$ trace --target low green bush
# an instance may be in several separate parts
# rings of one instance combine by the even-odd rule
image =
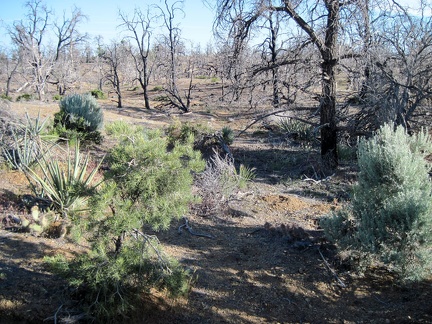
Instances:
[[[12,101],[12,97],[8,96],[5,94],[1,94],[0,96],[0,100],[1,99],[9,101]]]
[[[20,95],[19,95],[16,100],[17,102],[24,101],[29,101],[33,99],[32,95],[30,94],[26,94],[28,93]]]
[[[228,145],[232,145],[234,141],[235,137],[235,135],[233,131],[230,127],[223,127],[221,131],[221,135],[224,142]]]
[[[129,124],[122,120],[118,120],[120,121],[115,121],[105,125],[105,130],[106,134],[115,138],[120,138],[133,135],[144,131],[144,129],[140,126]]]
[[[106,97],[106,96],[103,91],[99,89],[94,89],[96,90],[91,90],[90,93],[94,98],[99,99],[105,99]]]
[[[169,96],[165,95],[158,95],[160,96],[156,96],[153,100],[155,101],[162,102],[166,102],[170,101],[170,100]]]
[[[192,192],[193,173],[202,171],[205,164],[198,152],[193,150],[192,139],[184,143],[178,143],[169,149],[167,138],[157,131],[147,132],[142,131],[126,136],[119,136],[120,141],[109,153],[107,159],[109,171],[105,173],[104,182],[97,193],[90,200],[91,211],[88,218],[78,218],[74,224],[85,232],[91,243],[91,251],[87,254],[70,261],[60,257],[47,259],[53,270],[65,276],[81,296],[81,300],[90,318],[113,320],[126,317],[133,307],[143,302],[142,298],[153,288],[165,291],[174,296],[186,294],[189,288],[190,273],[182,268],[179,263],[164,254],[156,236],[146,233],[149,229],[156,230],[167,229],[173,219],[177,219],[188,213],[189,205],[196,200]]]
[[[177,120],[168,126],[165,132],[168,138],[168,142],[172,145],[177,142],[184,143],[188,141],[191,136],[194,138],[195,148],[199,148],[201,142],[203,142],[203,138],[211,134],[211,130],[207,127],[203,125],[199,124],[193,124],[189,122],[183,123]]]

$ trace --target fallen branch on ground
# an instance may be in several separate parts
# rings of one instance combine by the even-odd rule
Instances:
[[[332,178],[335,174],[331,174],[333,175],[328,176],[325,178],[320,180],[316,180],[312,178],[310,178],[305,175],[304,176],[303,182],[304,181],[310,181],[316,183],[314,184],[318,184],[322,182],[331,180]]]
[[[189,223],[188,219],[185,217],[183,217],[183,220],[186,222],[180,226],[179,225],[178,231],[180,235],[182,232],[182,228],[185,227],[191,235],[203,237],[210,238],[214,238],[212,235],[208,234],[198,233],[194,232]]]
[[[346,288],[346,286],[342,280],[340,279],[335,271],[335,270],[332,269],[330,265],[324,257],[319,248],[318,251],[321,257],[329,271],[332,273],[339,285],[340,286],[343,288]]]

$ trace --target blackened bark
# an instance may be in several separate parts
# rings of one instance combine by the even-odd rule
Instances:
[[[337,140],[336,107],[336,85],[335,70],[337,63],[337,40],[339,24],[339,20],[340,4],[338,0],[326,0],[325,3],[328,13],[324,47],[320,50],[323,61],[321,66],[322,72],[322,95],[320,115],[321,131],[321,155],[324,162],[332,169],[338,167]]]
[[[269,46],[271,53],[271,64],[276,67],[272,71],[272,77],[273,97],[273,107],[278,108],[280,103],[279,92],[279,68],[277,65],[277,44],[278,26],[274,26],[271,16],[269,20],[271,36]]]
[[[144,87],[144,100],[146,109],[149,110],[151,109],[149,98],[148,91],[147,87]]]
[[[321,154],[322,158],[331,169],[336,168],[338,164],[337,145],[337,136],[336,113],[336,87],[335,72],[336,60],[331,61],[324,61],[322,64],[322,96],[320,113],[321,133]]]
[[[295,7],[291,1],[285,0],[283,9],[303,30],[318,49],[320,53],[322,61],[321,67],[322,77],[322,89],[320,111],[321,139],[321,156],[324,162],[332,169],[338,167],[337,142],[336,105],[336,87],[335,70],[338,62],[337,45],[337,38],[339,27],[339,16],[341,3],[337,0],[323,0],[327,11],[327,22],[324,42],[310,25],[296,12]]]

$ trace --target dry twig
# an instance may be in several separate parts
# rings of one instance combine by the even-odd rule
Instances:
[[[186,228],[191,235],[203,237],[210,238],[214,238],[212,235],[208,234],[198,233],[194,232],[189,223],[188,219],[185,217],[183,217],[185,223],[180,226],[179,225],[178,231],[180,235],[183,232],[181,231],[183,227]]]
[[[318,247],[318,251],[321,257],[329,271],[332,273],[339,285],[340,286],[343,288],[346,288],[346,286],[344,282],[340,279],[335,271],[335,270],[332,269],[330,265],[324,257],[322,253]]]

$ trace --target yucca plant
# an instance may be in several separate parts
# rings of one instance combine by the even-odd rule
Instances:
[[[48,138],[43,134],[47,124],[48,118],[42,120],[39,113],[37,117],[33,121],[26,112],[26,121],[14,124],[12,126],[10,130],[12,139],[10,145],[2,147],[3,154],[10,165],[15,169],[23,170],[35,163],[45,152],[49,151],[49,145]]]
[[[234,141],[235,137],[233,130],[229,127],[223,127],[221,131],[221,135],[223,140],[227,145],[231,145]]]
[[[51,200],[53,209],[63,217],[67,217],[68,213],[73,210],[76,210],[84,204],[90,195],[100,183],[93,184],[95,176],[103,160],[100,161],[98,165],[89,172],[87,172],[89,166],[90,158],[89,153],[85,157],[81,157],[78,140],[75,145],[75,149],[73,154],[68,150],[66,165],[64,166],[57,160],[53,159],[49,159],[43,156],[38,162],[42,172],[42,176],[38,174],[34,169],[27,168],[28,173],[32,179],[37,183],[43,192],[35,194],[45,196]]]
[[[314,139],[314,135],[312,127],[303,122],[294,119],[288,118],[281,118],[279,122],[278,123],[279,129],[283,132],[289,134],[294,135],[299,139],[297,140],[308,141],[313,141]]]
[[[238,175],[237,175],[239,179],[239,187],[241,188],[245,188],[249,182],[250,182],[256,178],[256,170],[255,168],[251,168],[242,164],[239,167]]]

